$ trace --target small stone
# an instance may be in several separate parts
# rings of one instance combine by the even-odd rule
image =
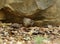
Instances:
[[[20,24],[15,23],[10,26],[17,29],[20,27]]]
[[[14,38],[12,37],[9,38],[12,40],[14,40]]]
[[[23,43],[19,41],[18,40],[16,44],[23,44]]]
[[[0,44],[3,44],[3,40],[1,38],[0,40]]]
[[[40,31],[39,27],[31,27],[32,30],[31,31],[32,34],[35,35],[39,34],[40,32],[38,31]]]
[[[30,37],[24,37],[26,38],[22,38],[27,41],[28,40],[30,40]]]
[[[28,41],[27,44],[34,44],[30,41]]]
[[[6,44],[6,42],[3,43]]]
[[[52,25],[48,25],[48,28],[51,28],[49,29],[53,28]]]
[[[1,26],[0,31],[1,32],[4,30]]]
[[[26,26],[32,26],[34,23],[34,21],[28,18],[24,18],[23,21],[23,25]]]
[[[9,35],[8,32],[5,32],[4,34],[5,36]]]
[[[46,44],[52,44],[50,40],[43,40],[43,43]]]

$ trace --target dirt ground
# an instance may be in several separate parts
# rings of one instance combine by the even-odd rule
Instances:
[[[30,27],[26,27],[21,24],[15,23],[0,23],[0,44],[60,44],[60,26],[57,26],[47,25],[44,27],[36,27],[38,26]]]

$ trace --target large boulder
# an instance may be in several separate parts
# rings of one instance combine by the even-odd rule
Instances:
[[[60,25],[60,0],[54,0],[56,1],[54,5],[51,7],[42,12],[41,15],[45,16],[46,19],[44,20],[50,22],[50,24]]]
[[[12,0],[10,1],[8,0],[7,4],[5,6],[10,8],[14,11],[16,11],[20,13],[20,14],[16,16],[22,16],[20,15],[27,16],[35,15],[35,13],[37,13],[42,10],[44,10],[51,6],[52,4],[53,6],[54,0]],[[9,2],[9,3],[8,4],[8,2]]]

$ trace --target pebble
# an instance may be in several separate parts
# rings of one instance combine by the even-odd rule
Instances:
[[[10,26],[17,29],[20,27],[20,24],[14,23]]]
[[[24,18],[23,21],[24,26],[32,26],[34,23],[34,21],[28,18]]]
[[[18,40],[16,44],[23,44],[23,43],[19,41]]]

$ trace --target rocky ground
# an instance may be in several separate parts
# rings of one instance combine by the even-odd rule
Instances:
[[[21,24],[15,23],[0,23],[0,44],[60,44],[59,40],[60,42],[60,26],[57,26],[47,25],[43,27],[36,27],[38,26],[30,27],[26,27]]]

